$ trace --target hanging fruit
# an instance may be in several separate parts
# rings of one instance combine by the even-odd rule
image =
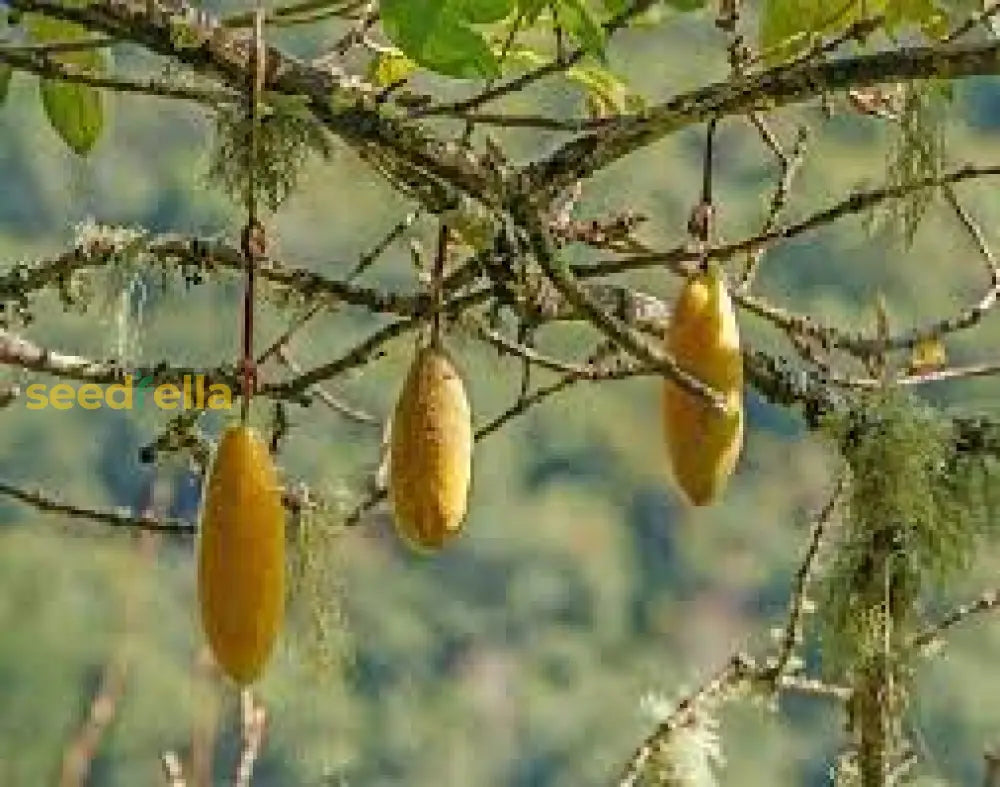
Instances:
[[[470,409],[463,383],[446,353],[433,345],[418,352],[410,368],[394,411],[390,439],[389,472],[389,493],[397,530],[405,541],[420,551],[437,550],[459,533],[465,515],[471,474],[472,431]]]
[[[742,388],[743,373],[738,330],[734,310],[723,279],[714,264],[710,264],[708,270],[691,279],[684,287],[674,308],[667,334],[667,350],[684,370],[723,396],[725,407],[722,412],[670,380],[664,380],[662,401],[666,441],[674,478],[689,503],[698,506],[710,504],[722,491],[735,467],[742,446],[743,426]]]
[[[202,510],[198,547],[198,595],[203,629],[219,666],[238,684],[248,684],[259,676],[268,658],[283,618],[285,591],[285,523],[281,492],[276,471],[265,445],[252,429],[242,425],[228,428],[222,437],[208,477]]]

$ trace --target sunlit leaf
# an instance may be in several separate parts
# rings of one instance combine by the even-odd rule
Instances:
[[[913,27],[933,38],[939,37],[947,27],[947,17],[937,0],[852,0],[846,3],[831,3],[826,0],[765,0],[759,31],[760,45],[766,62],[779,62],[803,53],[818,39],[847,29],[855,22],[880,16],[884,16],[883,29],[891,35],[902,28]]]
[[[379,53],[369,64],[367,76],[369,81],[377,87],[386,87],[393,85],[410,76],[417,67],[416,63],[399,50],[387,50]]]
[[[558,0],[557,5],[560,23],[565,31],[585,50],[592,54],[603,57],[606,40],[606,35],[601,25],[584,0]]]
[[[82,157],[87,155],[97,142],[104,125],[103,98],[99,90],[80,84],[44,78],[39,81],[40,96],[45,113],[52,127],[69,148]],[[72,41],[89,37],[89,33],[78,25],[33,14],[26,17],[25,25],[31,39],[39,43]],[[82,72],[96,74],[104,73],[105,67],[104,57],[99,49],[83,49],[52,54],[53,59]]]
[[[529,27],[535,24],[542,13],[550,4],[549,0],[518,0],[518,9],[523,19],[525,25]]]
[[[420,65],[442,74],[459,78],[491,77],[499,74],[499,64],[483,35],[472,26],[500,21],[512,12],[515,4],[515,0],[383,0],[381,7],[383,27],[387,35],[407,56]]]
[[[82,85],[53,80],[42,79],[40,83],[40,93],[43,107],[51,125],[70,149],[81,156],[85,156],[92,150],[98,139],[103,128],[103,107],[99,91]]]

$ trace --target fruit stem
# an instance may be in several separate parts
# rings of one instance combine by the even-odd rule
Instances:
[[[442,287],[445,258],[447,253],[449,230],[447,224],[441,221],[436,254],[432,271],[431,285],[432,309],[431,345],[435,349],[441,349],[441,314],[443,306],[443,292]]]
[[[706,140],[703,167],[702,202],[706,205],[711,206],[713,202],[712,177],[713,173],[713,153],[714,141],[718,118],[713,116],[708,122],[706,133]],[[707,242],[708,238],[708,233],[706,232],[702,239]]]
[[[718,118],[713,116],[707,123],[705,149],[703,163],[703,175],[701,199],[692,212],[687,229],[697,243],[699,251],[699,269],[701,273],[708,273],[708,257],[707,252],[712,233],[714,222],[713,186],[712,182],[713,170],[713,155],[714,141]]]
[[[253,338],[255,291],[255,270],[258,259],[264,256],[266,248],[264,228],[257,217],[257,195],[256,170],[258,155],[258,107],[264,84],[266,53],[263,34],[264,10],[259,5],[255,13],[252,61],[253,65],[248,86],[248,118],[249,122],[247,187],[246,198],[247,221],[242,238],[242,249],[246,266],[242,332],[242,388],[241,423],[247,424],[251,399],[256,386],[256,368],[253,351]]]

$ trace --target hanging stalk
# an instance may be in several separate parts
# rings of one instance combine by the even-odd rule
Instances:
[[[443,309],[443,275],[448,246],[449,230],[447,224],[442,221],[440,225],[437,248],[432,271],[431,286],[432,310],[431,347],[437,350],[441,348],[441,313]]]
[[[258,8],[255,13],[251,74],[248,87],[249,150],[246,201],[247,222],[242,234],[242,248],[246,269],[242,331],[242,393],[241,422],[245,424],[248,418],[250,404],[256,385],[256,365],[253,352],[255,285],[255,270],[259,261],[266,254],[266,239],[263,226],[257,216],[257,170],[259,134],[259,122],[258,111],[266,74],[266,49],[263,32],[264,12],[262,8]]]
[[[697,242],[699,257],[699,267],[702,273],[707,272],[708,264],[708,250],[714,223],[713,180],[713,156],[714,140],[718,118],[712,117],[707,124],[705,148],[703,163],[703,173],[702,192],[700,201],[693,211],[689,219],[688,230],[690,234]]]

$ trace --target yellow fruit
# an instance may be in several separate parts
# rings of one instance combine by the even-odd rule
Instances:
[[[701,274],[688,282],[683,289],[673,311],[667,334],[667,349],[681,368],[725,397],[726,409],[721,412],[668,379],[664,381],[662,401],[666,441],[674,478],[690,504],[699,506],[711,503],[723,489],[736,464],[742,446],[743,428],[742,388],[743,372],[738,330],[734,310],[723,280],[713,266],[709,272]]]
[[[285,591],[285,519],[278,477],[266,446],[250,427],[238,426],[227,429],[222,437],[208,477],[202,509],[198,548],[198,592],[202,624],[210,646],[220,667],[238,684],[248,684],[261,674],[283,619]]]
[[[448,357],[441,350],[428,347],[419,351],[410,368],[393,415],[390,440],[389,473],[389,493],[397,529],[403,539],[418,550],[437,550],[459,532],[465,515],[471,474],[472,430],[470,409],[463,383]]]

